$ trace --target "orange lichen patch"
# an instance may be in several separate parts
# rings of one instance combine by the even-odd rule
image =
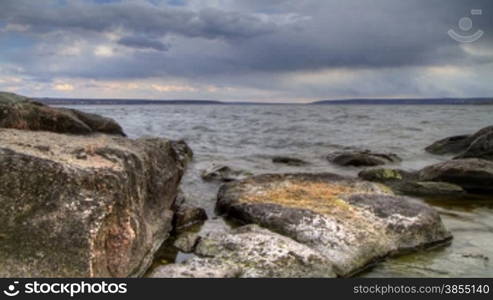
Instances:
[[[333,213],[335,210],[340,211],[349,211],[353,208],[339,197],[357,192],[356,188],[335,183],[309,182],[284,182],[252,193],[246,193],[240,200],[240,202],[255,203],[272,203],[294,208],[308,209],[318,213],[326,214]]]

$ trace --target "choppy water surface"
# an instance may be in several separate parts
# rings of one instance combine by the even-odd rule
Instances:
[[[204,183],[199,176],[201,170],[208,167],[211,163],[224,164],[256,174],[270,172],[331,172],[356,176],[358,168],[338,168],[328,163],[324,158],[327,153],[349,147],[367,148],[372,150],[393,152],[403,157],[403,162],[393,167],[415,169],[449,158],[424,153],[423,148],[436,140],[453,135],[472,133],[481,128],[493,124],[493,106],[346,106],[268,105],[262,106],[204,105],[158,105],[152,106],[77,106],[78,109],[111,117],[119,122],[130,137],[159,136],[175,139],[184,139],[195,152],[194,160],[183,181],[183,187],[189,201],[206,208],[210,217],[214,217],[214,207],[218,185],[213,183]],[[361,275],[369,277],[394,277],[398,276],[425,277],[493,277],[493,195],[482,199],[470,198],[459,201],[444,199],[426,201],[439,209],[445,223],[455,237],[450,246],[388,260]],[[303,159],[311,163],[308,167],[290,167],[273,164],[270,159],[275,155],[288,155]]]

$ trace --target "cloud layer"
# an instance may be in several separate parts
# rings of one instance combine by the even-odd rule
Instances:
[[[493,74],[493,3],[488,0],[426,0],[406,1],[384,0],[308,0],[240,1],[228,0],[118,1],[2,0],[0,15],[0,88],[34,96],[95,97],[130,97],[163,99],[180,98],[237,100],[246,101],[307,101],[320,99],[366,97],[402,97],[493,96],[493,87],[489,81]],[[446,32],[451,29],[466,36],[482,29],[484,36],[474,43],[462,44],[450,38]],[[458,27],[460,17],[471,17],[474,27],[466,32]],[[482,9],[482,15],[471,16],[470,9]]]

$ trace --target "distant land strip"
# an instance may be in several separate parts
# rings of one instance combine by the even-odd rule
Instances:
[[[237,102],[210,100],[195,100],[191,99],[167,100],[131,99],[100,99],[66,98],[35,98],[35,100],[49,105],[297,105],[301,105],[296,103]],[[323,100],[304,104],[307,105],[493,105],[493,97],[488,98],[447,98],[395,99],[357,99],[335,100]]]

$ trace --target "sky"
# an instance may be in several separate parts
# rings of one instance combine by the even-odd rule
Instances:
[[[164,99],[213,99],[229,101],[306,102],[329,99],[377,98],[483,97],[493,97],[493,0],[312,0],[112,0],[0,0],[0,90],[36,97]],[[449,30],[469,40],[458,41],[449,35]]]

